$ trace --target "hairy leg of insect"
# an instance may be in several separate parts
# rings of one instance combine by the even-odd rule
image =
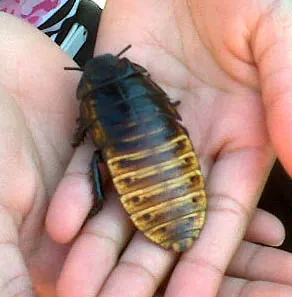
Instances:
[[[101,208],[102,208],[104,197],[102,186],[102,183],[100,171],[98,165],[102,161],[102,157],[101,156],[100,151],[95,151],[92,158],[91,165],[91,170],[90,172],[91,178],[93,185],[93,194],[94,196],[93,201],[93,205],[88,216],[89,219],[91,217],[98,213]]]
[[[140,65],[133,63],[132,64],[133,67],[137,73],[145,73],[150,76],[150,74],[148,74],[148,72],[145,68]]]
[[[83,141],[86,135],[87,129],[83,123],[83,122],[79,117],[76,122],[77,124],[77,126],[74,132],[72,144],[73,147],[78,147]]]
[[[93,123],[87,123],[87,121],[81,118],[78,118],[77,121],[77,126],[74,132],[72,144],[73,147],[77,147],[83,142],[87,132],[90,128],[92,124]]]
[[[182,102],[178,100],[170,103],[175,107],[179,106],[181,103]]]

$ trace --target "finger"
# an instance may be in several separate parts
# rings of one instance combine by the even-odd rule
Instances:
[[[139,232],[134,238],[121,258],[117,266],[112,273],[103,288],[99,296],[101,297],[105,296],[107,297],[119,295],[120,296],[127,296],[128,292],[127,288],[131,287],[131,293],[135,296],[152,296],[157,289],[158,284],[161,282],[174,263],[175,256],[169,253],[161,253],[161,249],[158,247],[149,243]],[[253,223],[254,227],[250,225],[250,237],[256,236],[254,237],[259,241],[259,237],[256,230],[257,224],[268,224],[270,223],[272,228],[275,224],[279,224],[278,220],[273,216],[264,211],[258,210],[255,215]],[[269,236],[267,233],[267,237],[263,237],[263,241],[269,242]],[[271,241],[274,239],[271,236]]]
[[[144,297],[153,296],[157,290],[159,285],[173,266],[177,257],[173,252],[166,251],[154,244],[149,242],[141,233],[137,233],[118,262],[116,267],[110,275],[107,281],[98,296],[101,297],[112,297],[117,296],[122,297],[135,296]]]
[[[228,296],[237,297],[255,297],[259,296],[270,297],[286,297],[291,296],[292,292],[292,287],[269,282],[259,281],[248,281],[243,279],[239,279],[235,278],[225,277],[217,297],[224,297]]]
[[[85,225],[73,246],[67,258],[58,283],[58,296],[63,297],[78,297],[82,296],[91,297],[95,296],[105,281],[111,271],[116,264],[118,257],[131,236],[133,229],[132,225],[127,215],[122,208],[116,193],[109,193],[107,202],[102,210]]]
[[[24,297],[36,297],[30,277],[23,258],[20,251],[18,244],[18,231],[14,221],[4,206],[0,205],[0,226],[6,226],[0,229],[0,287],[1,297],[11,297],[15,296]]]
[[[53,197],[49,207],[46,222],[46,227],[51,237],[58,242],[63,243],[69,242],[77,234],[85,220],[86,217],[91,207],[94,197],[92,191],[92,184],[89,175],[89,167],[90,161],[93,151],[93,149],[87,145],[83,145],[77,149]]]
[[[280,250],[272,248],[262,246],[246,242],[243,242],[233,258],[227,271],[228,275],[251,280],[260,280],[274,282],[288,285],[292,285],[292,273],[291,269],[292,261],[292,257],[290,253]]]
[[[275,216],[268,212],[261,209],[257,209],[253,218],[247,229],[245,236],[245,240],[272,246],[280,246],[283,242],[285,238],[285,230],[283,225],[281,221]]]
[[[238,246],[243,236],[244,232],[257,199],[256,198],[261,189],[261,184],[265,180],[265,176],[271,165],[271,158],[261,150],[255,149],[245,149],[245,150],[226,153],[219,158],[212,169],[208,182],[209,186],[209,204],[207,221],[199,239],[194,245],[190,251],[183,254],[171,277],[169,285],[166,292],[166,297],[173,296],[179,297],[184,296],[191,296],[195,292],[200,296],[214,296],[218,289],[226,268]],[[208,286],[202,285],[208,283]]]
[[[292,31],[292,21],[291,17],[292,9],[292,3],[289,1],[280,1],[277,5],[273,6],[272,9],[261,18],[261,22],[257,25],[256,32],[253,44],[254,56],[259,69],[264,105],[265,105],[267,122],[271,137],[279,157],[287,171],[292,175],[292,155],[291,151],[292,139],[291,129],[292,121],[291,110],[292,112],[292,103],[291,99],[292,91],[291,83],[292,63],[292,57],[291,53],[292,43],[291,37]]]

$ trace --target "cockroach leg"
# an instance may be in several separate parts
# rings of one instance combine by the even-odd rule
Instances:
[[[92,122],[88,123],[88,121],[87,121],[82,118],[78,118],[76,121],[77,125],[74,132],[73,138],[73,142],[71,143],[72,147],[76,148],[77,147],[82,143],[83,143],[87,133],[91,127],[92,126]]]
[[[90,175],[92,180],[93,186],[92,193],[93,191],[93,203],[92,207],[88,216],[89,218],[92,217],[98,213],[101,209],[103,205],[104,195],[102,187],[102,183],[101,174],[98,164],[102,162],[102,157],[100,151],[96,150],[98,151],[95,151],[92,158],[91,165]]]
[[[181,101],[180,100],[176,100],[178,101],[174,101],[170,103],[175,107],[179,106],[181,103]]]

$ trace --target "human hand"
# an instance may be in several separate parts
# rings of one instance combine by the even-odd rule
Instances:
[[[110,52],[117,53],[128,44],[134,45],[126,55],[149,70],[153,80],[163,87],[172,99],[182,101],[179,110],[189,131],[207,180],[207,190],[209,198],[208,218],[200,237],[191,249],[182,255],[172,274],[165,295],[179,297],[196,295],[204,297],[219,296],[247,296],[251,294],[270,296],[289,296],[291,292],[291,276],[289,272],[290,254],[259,247],[245,242],[239,247],[274,159],[271,141],[286,167],[291,174],[289,123],[288,109],[283,110],[289,90],[288,78],[289,70],[289,33],[291,29],[290,13],[291,8],[288,3],[263,1],[254,3],[242,0],[234,2],[210,1],[158,1],[110,0],[105,10],[100,28],[96,54]],[[175,257],[171,252],[165,252],[136,233],[121,256],[123,249],[132,235],[130,225],[112,194],[101,213],[87,224],[76,241],[68,257],[59,282],[59,292],[62,297],[73,296],[152,296],[160,283],[174,265]],[[53,238],[60,242],[69,242],[78,232],[88,211],[90,186],[84,175],[91,154],[86,147],[81,147],[76,152],[66,175],[54,196],[47,220],[48,229]],[[247,259],[245,253],[250,256],[256,248],[258,253]],[[227,278],[223,278],[228,265]],[[267,260],[274,262],[266,267]],[[240,257],[234,255],[238,248]],[[242,268],[253,266],[252,270]]]
[[[72,154],[72,148],[70,144],[78,109],[77,103],[75,99],[75,87],[78,82],[79,76],[64,71],[62,66],[73,62],[56,45],[36,29],[4,13],[0,13],[0,82],[0,127],[1,131],[0,160],[0,280],[0,297],[7,297],[18,296],[25,297],[36,296],[33,287],[37,287],[41,296],[54,297],[56,280],[69,247],[55,243],[50,239],[45,230],[45,217],[49,199],[55,191],[55,187],[63,175]],[[33,285],[29,273],[34,279]]]

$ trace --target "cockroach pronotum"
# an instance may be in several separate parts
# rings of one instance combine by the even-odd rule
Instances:
[[[102,205],[103,195],[99,167],[99,162],[105,162],[108,168],[123,206],[134,224],[147,238],[166,249],[172,249],[177,252],[182,252],[191,246],[193,242],[199,235],[205,220],[207,202],[203,178],[198,161],[186,128],[182,125],[181,118],[176,109],[177,102],[172,103],[166,93],[155,83],[151,80],[147,71],[141,66],[132,62],[128,59],[119,57],[131,46],[128,46],[117,55],[107,54],[98,56],[88,61],[84,68],[65,67],[69,70],[79,70],[84,71],[77,90],[77,98],[80,102],[80,115],[74,138],[74,146],[80,145],[88,131],[96,148],[92,159],[91,168],[94,185],[94,191],[99,207]]]

